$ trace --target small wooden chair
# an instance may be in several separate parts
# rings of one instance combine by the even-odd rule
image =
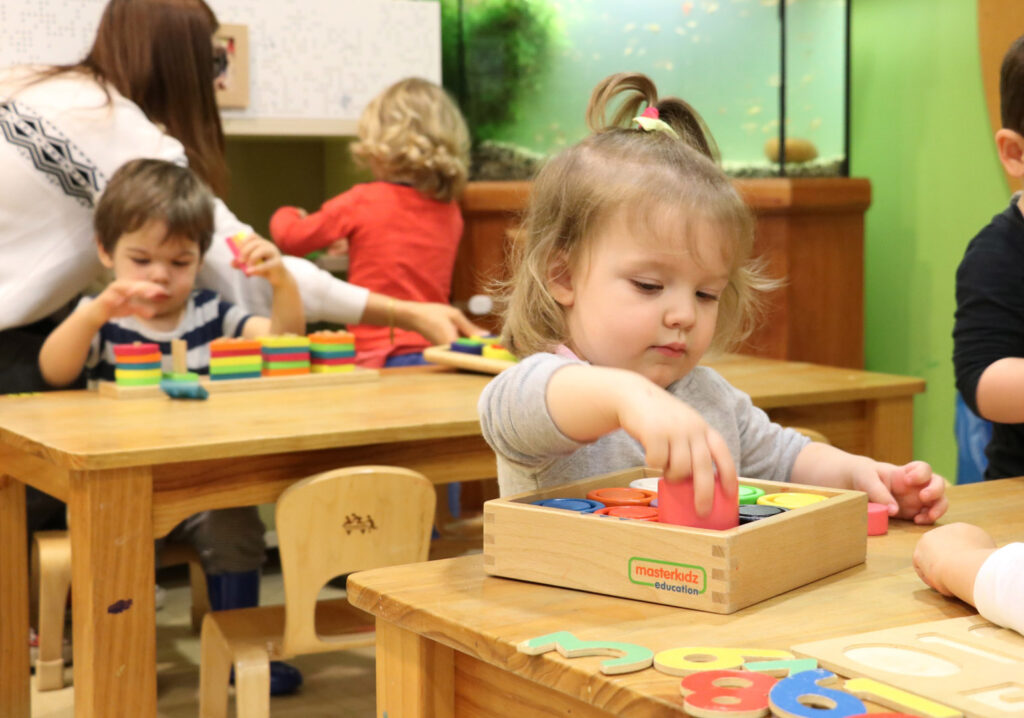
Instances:
[[[361,570],[427,560],[435,507],[435,491],[430,481],[416,471],[384,466],[362,466],[330,471],[303,480],[287,488],[278,499],[275,516],[286,601],[284,605],[211,612],[202,625],[200,683],[200,718],[227,718],[229,673],[235,667],[236,711],[239,718],[269,717],[269,662],[306,654],[342,650],[374,643],[374,617],[350,605],[346,599],[317,601],[321,589],[331,578]]]
[[[71,582],[71,541],[67,530],[37,531],[33,534],[31,558],[31,603],[38,639],[38,656],[36,662],[36,686],[39,691],[59,690],[64,687],[64,659],[63,650],[66,606]],[[193,630],[199,632],[203,617],[210,609],[205,575],[197,552],[190,546],[178,543],[168,543],[160,553],[160,564],[166,566],[189,564],[192,600],[191,619]]]

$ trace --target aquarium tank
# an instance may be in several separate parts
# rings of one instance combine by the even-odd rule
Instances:
[[[621,71],[639,71],[653,78],[662,96],[675,95],[687,100],[702,114],[721,150],[723,168],[732,176],[841,176],[847,174],[848,48],[849,0],[640,0],[441,0],[444,86],[460,103],[474,139],[472,179],[529,179],[543,158],[585,137],[584,113],[592,87],[603,77]]]

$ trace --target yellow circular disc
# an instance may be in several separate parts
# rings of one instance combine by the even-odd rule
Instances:
[[[757,504],[781,507],[787,509],[794,509],[809,505],[826,499],[826,497],[821,495],[804,493],[790,492],[786,493],[777,493],[764,495],[757,500]]]

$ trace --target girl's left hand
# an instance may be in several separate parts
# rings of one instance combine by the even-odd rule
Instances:
[[[890,515],[901,519],[912,520],[918,524],[931,524],[944,514],[948,507],[948,501],[944,495],[946,483],[943,477],[933,472],[929,464],[922,461],[913,461],[903,466],[871,461],[872,468],[863,467],[854,472],[854,488],[865,491],[871,501],[888,504]]]

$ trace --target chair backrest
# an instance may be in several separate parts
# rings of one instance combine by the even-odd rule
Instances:
[[[286,600],[285,634],[281,645],[286,655],[295,655],[323,648],[325,641],[316,634],[315,615],[317,597],[327,581],[336,576],[366,569],[423,561],[427,560],[434,517],[436,496],[432,483],[418,472],[389,466],[361,466],[329,471],[303,480],[287,488],[278,499],[275,515]]]

